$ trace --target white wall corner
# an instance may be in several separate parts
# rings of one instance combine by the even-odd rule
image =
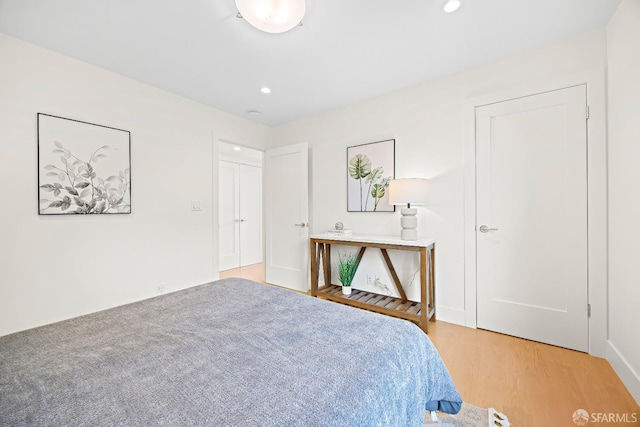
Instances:
[[[636,403],[640,403],[640,376],[633,368],[611,341],[607,341],[606,357],[607,359],[630,393],[636,401]]]
[[[588,244],[589,261],[588,272],[589,283],[588,287],[589,303],[591,307],[591,316],[589,320],[589,354],[599,357],[605,357],[606,351],[608,307],[607,297],[608,279],[608,251],[607,178],[607,133],[606,100],[606,77],[605,70],[601,68],[586,71],[579,79],[587,83],[587,102],[589,106],[588,133],[588,233],[589,237]]]
[[[476,196],[475,187],[476,183],[475,152],[475,115],[476,99],[467,100],[465,111],[464,161],[464,222],[463,226],[464,244],[464,306],[465,318],[464,325],[473,328],[477,328],[476,293],[476,234],[475,230],[476,222]]]

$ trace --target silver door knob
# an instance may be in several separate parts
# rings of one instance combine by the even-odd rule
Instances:
[[[304,222],[300,222],[302,223],[297,223],[293,225],[299,227],[303,228],[307,227],[308,224]]]
[[[486,233],[490,231],[496,231],[499,229],[497,228],[490,228],[486,225],[482,225],[479,227],[479,231],[483,233]]]

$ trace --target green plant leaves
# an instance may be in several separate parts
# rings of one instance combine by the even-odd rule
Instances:
[[[365,211],[369,210],[369,201],[371,196],[374,200],[374,206],[373,211],[376,211],[380,200],[385,194],[390,178],[381,178],[384,172],[384,168],[380,166],[372,168],[372,163],[366,155],[362,154],[357,154],[350,159],[348,167],[349,175],[352,178],[360,181],[360,210]],[[362,182],[363,178],[368,187],[363,194],[363,189]]]
[[[370,173],[368,175],[365,180],[365,182],[370,184],[371,183],[375,181],[381,177],[384,171],[382,167],[377,167],[373,169],[372,169]]]
[[[352,253],[344,253],[346,254],[339,253],[338,268],[339,279],[343,286],[351,286],[351,285],[359,264],[357,257]]]
[[[379,184],[374,184],[371,191],[371,195],[374,199],[378,199],[382,198],[385,194],[385,188],[383,185]]]
[[[374,184],[371,190],[371,195],[375,201],[374,207],[374,211],[376,211],[380,200],[383,198],[386,193],[386,189],[388,188],[391,177],[383,178],[379,183]]]
[[[367,177],[371,171],[371,162],[367,156],[362,154],[357,154],[350,160],[348,169],[351,177],[355,179],[361,179]]]

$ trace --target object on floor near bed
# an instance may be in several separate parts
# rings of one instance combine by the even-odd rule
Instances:
[[[426,335],[412,323],[310,297],[286,290],[241,279],[226,279],[135,303],[6,336],[0,338],[0,425],[205,425],[304,426],[314,425],[421,426],[428,405],[459,411],[461,399],[437,351]]]
[[[459,413],[455,415],[432,412],[427,413],[422,427],[510,427],[510,423],[507,417],[493,408],[483,409],[464,402]]]

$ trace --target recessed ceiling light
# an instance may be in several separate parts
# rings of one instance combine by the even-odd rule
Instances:
[[[235,146],[234,145],[233,150],[237,151],[241,151],[241,147],[237,146]]]
[[[449,13],[456,12],[454,11],[458,10],[461,5],[462,1],[460,0],[448,0],[443,4],[443,8],[444,12]]]
[[[259,90],[264,94],[269,94],[271,93],[271,89],[268,87],[263,87]]]

